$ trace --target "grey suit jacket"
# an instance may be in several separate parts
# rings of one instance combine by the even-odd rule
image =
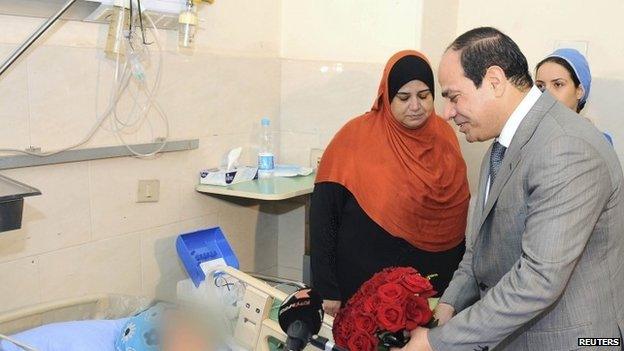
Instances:
[[[489,170],[489,150],[482,161],[479,190],[467,233],[467,251],[441,301],[453,305],[457,313],[447,324],[429,331],[429,340],[434,350],[571,350],[578,349],[578,337],[620,337],[620,330],[624,330],[624,203],[622,168],[613,149],[604,137],[591,123],[557,102],[549,93],[544,93],[518,127],[485,203],[484,196]],[[601,350],[621,350],[620,346],[597,348]]]

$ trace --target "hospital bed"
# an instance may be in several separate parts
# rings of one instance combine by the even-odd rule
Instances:
[[[255,277],[231,267],[218,267],[209,273],[207,280],[216,275],[226,274],[231,279],[235,279],[245,287],[241,302],[236,305],[241,306],[234,329],[233,336],[243,350],[267,351],[280,349],[280,343],[285,341],[286,335],[281,329],[277,321],[277,307],[289,294],[277,288],[274,284],[296,286],[301,283],[263,276]],[[116,319],[131,316],[144,309],[151,304],[150,299],[142,297],[103,294],[82,297],[35,305],[7,312],[0,314],[0,334],[10,335],[51,323],[95,319]],[[332,339],[332,328],[333,318],[326,314],[319,335]],[[308,346],[305,350],[314,350],[313,346]],[[260,314],[254,306],[260,306]],[[178,296],[183,300],[189,296]]]
[[[112,294],[97,294],[77,298],[65,299],[57,301],[44,303],[5,312],[0,315],[0,334],[11,335],[47,324],[70,321],[76,321],[94,319],[118,319],[132,315],[146,308],[150,303],[150,298]]]

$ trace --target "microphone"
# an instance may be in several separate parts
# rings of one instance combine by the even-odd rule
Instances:
[[[324,313],[322,305],[322,298],[317,292],[309,288],[304,288],[297,291],[287,297],[280,307],[278,314],[278,318],[280,326],[287,335],[285,350],[292,351],[301,351],[309,342],[314,346],[320,349],[328,351],[349,351],[336,345],[331,341],[326,338],[317,335],[321,327]]]
[[[310,342],[312,345],[319,349],[327,351],[349,351],[348,349],[341,347],[337,345],[332,341],[324,337],[316,335],[315,335],[311,337]]]
[[[309,288],[300,289],[289,296],[288,296],[279,308],[278,317],[280,326],[287,335],[285,350],[292,351],[301,351],[307,344],[312,336],[319,333],[321,326],[324,312],[322,306],[322,299],[318,293]]]

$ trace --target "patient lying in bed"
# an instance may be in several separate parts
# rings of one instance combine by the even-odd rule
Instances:
[[[119,320],[84,321],[50,324],[14,335],[13,339],[38,351],[192,351],[206,351],[217,350],[216,343],[216,333],[212,333],[204,318],[199,314],[164,303],[157,303],[146,310],[132,317]],[[5,340],[0,343],[0,351],[20,351],[24,349]]]
[[[184,313],[179,309],[163,303],[159,303],[145,311],[129,319],[116,341],[115,345],[116,351],[207,351],[214,350],[214,345],[211,345],[209,335],[202,326],[201,319],[192,314]]]

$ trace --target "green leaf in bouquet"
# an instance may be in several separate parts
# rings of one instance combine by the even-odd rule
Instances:
[[[428,298],[429,309],[430,308],[433,312],[437,306],[439,302],[439,298]]]
[[[429,280],[432,280],[430,279],[435,278],[439,276],[438,274],[429,274],[431,275],[427,275],[425,278]]]

